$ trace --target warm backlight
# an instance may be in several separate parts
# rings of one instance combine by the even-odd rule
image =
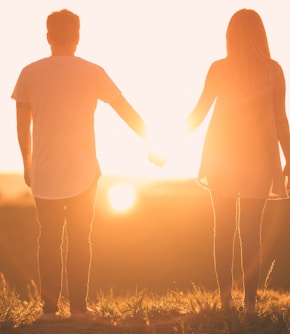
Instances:
[[[117,183],[119,184],[112,185],[108,193],[110,204],[113,210],[119,212],[123,212],[128,210],[134,206],[136,199],[136,192],[135,188],[131,185],[127,183]]]

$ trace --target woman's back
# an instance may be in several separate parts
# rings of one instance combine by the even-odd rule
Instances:
[[[277,100],[281,100],[284,88],[284,80],[283,73],[279,65],[270,59],[259,68],[253,74],[236,70],[235,64],[228,58],[216,62],[212,65],[207,78],[207,84],[215,91],[216,101],[212,117],[205,140],[202,162],[199,176],[200,180],[211,187],[217,188],[229,196],[235,196],[265,198],[274,193],[280,196],[285,196],[285,190],[280,159],[277,132],[275,118],[284,112],[284,108],[274,109]]]

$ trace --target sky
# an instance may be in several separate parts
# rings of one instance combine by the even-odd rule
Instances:
[[[99,103],[95,116],[97,153],[103,174],[116,174],[149,177],[196,177],[198,170],[204,136],[208,120],[192,134],[187,135],[185,131],[185,120],[199,98],[207,71],[212,62],[226,55],[225,33],[229,21],[234,12],[242,8],[252,8],[260,14],[265,25],[272,57],[280,63],[284,71],[286,82],[290,79],[290,44],[289,40],[290,22],[289,0],[262,1],[258,0],[202,0],[61,0],[0,0],[0,31],[1,51],[0,74],[0,173],[9,172],[22,172],[22,162],[17,140],[15,103],[10,97],[21,69],[28,64],[36,60],[50,55],[50,50],[46,40],[46,18],[51,12],[66,8],[79,15],[81,22],[81,36],[76,55],[98,64],[104,68],[121,90],[123,94],[150,127],[158,144],[169,156],[168,163],[162,168],[152,165],[147,158],[148,146],[132,132],[107,104]],[[290,111],[288,99],[285,104],[289,115]]]

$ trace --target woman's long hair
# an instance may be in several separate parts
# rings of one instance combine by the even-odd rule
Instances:
[[[258,13],[253,10],[247,9],[241,9],[234,14],[229,22],[226,34],[227,48],[227,58],[233,66],[233,72],[241,85],[243,83],[249,87],[252,87],[266,79],[267,75],[267,67],[271,58],[265,29],[262,21]]]

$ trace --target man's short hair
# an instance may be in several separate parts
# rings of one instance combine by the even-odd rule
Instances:
[[[79,35],[80,25],[80,21],[79,16],[66,9],[64,9],[57,12],[52,12],[47,18],[47,31],[50,37],[51,43],[59,45],[65,45],[74,42],[78,39]]]

